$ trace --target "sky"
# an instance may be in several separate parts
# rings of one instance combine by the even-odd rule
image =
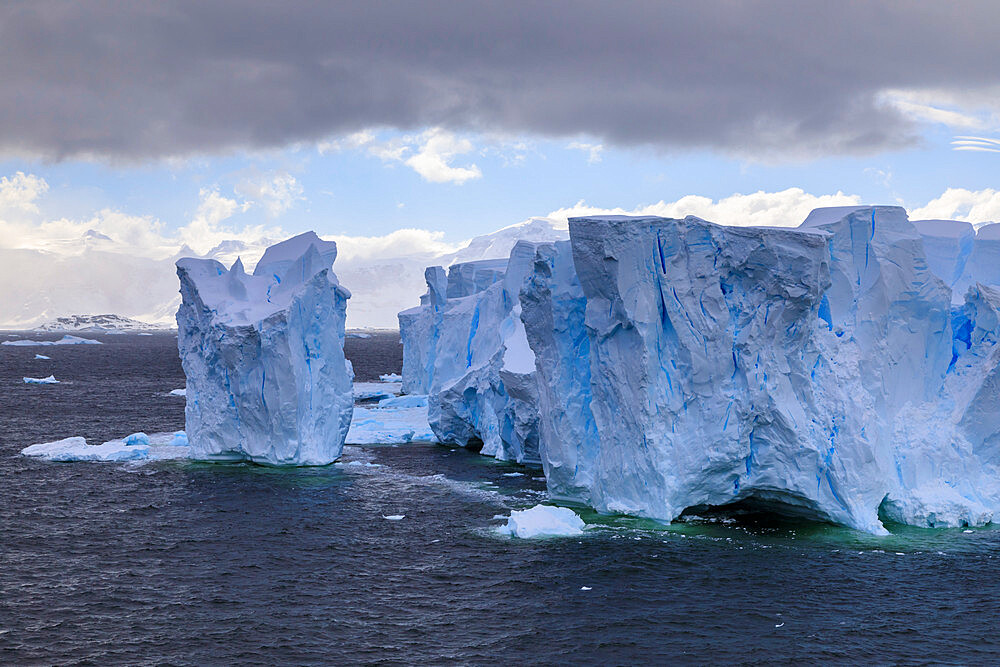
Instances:
[[[120,252],[160,259],[184,249],[201,255],[227,239],[254,241],[312,229],[341,243],[343,253],[447,253],[470,238],[537,216],[555,217],[606,211],[700,216],[725,224],[798,224],[812,205],[901,204],[916,218],[1000,219],[1000,40],[994,39],[1000,8],[996,2],[521,2],[425,2],[317,3],[235,2],[96,3],[12,2],[0,7],[0,249],[72,253],[86,232],[108,236]]]

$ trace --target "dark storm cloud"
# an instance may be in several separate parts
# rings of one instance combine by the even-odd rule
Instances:
[[[377,126],[408,128],[436,125],[459,129],[565,136],[586,133],[616,144],[714,148],[744,153],[867,152],[906,145],[914,128],[895,111],[877,103],[885,88],[944,88],[969,91],[1000,82],[999,2],[926,2],[510,2],[376,2],[303,4],[278,2],[13,3],[0,10],[0,151],[55,157],[90,155],[113,159],[136,159],[279,145]]]

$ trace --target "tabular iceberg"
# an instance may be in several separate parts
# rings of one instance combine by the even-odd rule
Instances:
[[[193,458],[208,460],[246,460],[269,465],[326,465],[339,458],[351,420],[353,368],[343,355],[346,302],[351,294],[339,284],[331,268],[336,256],[336,245],[308,232],[268,248],[251,276],[245,273],[239,258],[229,270],[215,260],[183,259],[176,263],[181,285],[182,304],[177,314],[179,347],[186,376],[186,428]]]
[[[899,207],[852,207],[815,210],[798,229],[724,227],[696,219],[601,217],[570,220],[570,242],[541,245],[520,297],[527,337],[536,359],[540,412],[540,454],[552,497],[588,503],[598,509],[672,520],[690,508],[750,501],[875,533],[885,532],[878,513],[900,522],[931,526],[987,523],[1000,506],[1000,400],[997,291],[975,284],[962,305],[952,311],[952,292],[941,273],[959,277],[968,271],[948,268],[947,258],[961,254],[922,236]],[[972,280],[989,281],[991,277],[972,270]]]
[[[425,273],[428,289],[419,306],[399,314],[401,336],[404,345],[403,388],[407,393],[428,394],[428,420],[439,441],[467,446],[482,441],[481,454],[528,464],[538,464],[537,393],[533,354],[528,346],[520,316],[518,296],[524,278],[531,269],[538,244],[524,241],[516,243],[509,260],[483,260],[452,265],[446,277],[441,267],[430,267]]]

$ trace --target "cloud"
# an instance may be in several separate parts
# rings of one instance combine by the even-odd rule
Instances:
[[[297,202],[303,200],[303,188],[291,174],[283,171],[276,171],[264,174],[254,174],[243,179],[234,188],[234,192],[245,199],[244,210],[254,205],[261,205],[270,217],[276,217],[289,209]]]
[[[630,209],[619,208],[604,208],[587,205],[582,199],[574,205],[550,212],[547,217],[562,220],[577,216],[602,215],[637,215],[679,218],[691,215],[720,224],[739,226],[768,226],[791,227],[798,226],[812,209],[821,207],[857,205],[861,203],[860,197],[839,192],[833,195],[812,195],[799,188],[791,188],[778,192],[768,192],[760,191],[748,194],[736,194],[716,201],[704,196],[689,195],[670,202],[663,201]]]
[[[0,214],[23,213],[39,213],[35,201],[47,191],[49,187],[47,182],[42,178],[19,171],[12,176],[0,177]]]
[[[976,191],[960,188],[948,188],[942,195],[930,201],[927,205],[915,209],[910,212],[910,218],[915,220],[922,219],[947,219],[962,220],[974,223],[994,221],[1000,221],[1000,191],[992,189],[985,189]]]
[[[567,148],[573,150],[580,150],[588,153],[588,163],[592,164],[599,163],[602,159],[601,154],[604,149],[604,145],[573,141],[567,145]]]
[[[969,136],[956,136],[952,142],[953,150],[960,151],[1000,152],[1000,140],[992,138]]]
[[[465,167],[455,166],[451,163],[457,156],[471,153],[475,147],[468,138],[459,137],[441,128],[431,128],[416,136],[408,135],[381,140],[375,133],[368,131],[354,133],[340,140],[327,140],[319,143],[317,149],[322,154],[349,150],[362,151],[387,163],[400,162],[411,168],[425,180],[434,183],[461,183],[483,177],[478,165],[472,164]]]
[[[435,126],[460,135],[472,132],[569,138],[585,135],[604,145],[647,145],[671,149],[713,149],[755,158],[871,153],[913,144],[922,121],[963,122],[968,104],[996,110],[1000,40],[994,39],[1000,5],[990,0],[950,3],[879,1],[850,3],[745,1],[723,3],[576,2],[572,3],[501,2],[308,3],[289,11],[283,4],[259,0],[159,3],[37,1],[0,6],[0,57],[6,65],[0,91],[0,151],[15,155],[133,160],[284,146],[386,126],[409,132]],[[472,176],[472,166],[451,173],[427,156],[417,161],[427,173]],[[887,90],[908,94],[903,108],[886,101]]]
[[[437,183],[449,182],[459,184],[482,177],[482,173],[477,165],[471,164],[466,167],[451,166],[451,162],[456,156],[473,152],[473,143],[467,139],[457,137],[453,134],[439,128],[434,128],[423,133],[421,137],[422,142],[417,153],[405,160],[405,164],[415,170],[421,177],[430,182]]]

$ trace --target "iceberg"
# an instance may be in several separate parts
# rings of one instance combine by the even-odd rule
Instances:
[[[975,282],[954,309],[952,283],[971,273],[960,259],[971,233],[960,224],[914,225],[899,207],[843,207],[815,210],[798,229],[725,227],[695,218],[601,216],[570,219],[570,241],[537,246],[533,269],[520,294],[521,314],[537,372],[540,454],[552,498],[585,503],[603,512],[631,514],[669,521],[694,508],[750,503],[884,535],[883,518],[920,526],[983,525],[1000,507],[1000,369],[1000,350],[997,346],[1000,294],[986,285],[999,279],[980,265],[971,272]],[[979,229],[968,258],[989,253],[990,230]]]
[[[43,346],[66,345],[76,345],[80,344],[99,345],[104,344],[99,341],[92,339],[84,338],[71,335],[64,335],[61,339],[54,341],[40,341],[28,339],[24,339],[11,341],[3,341],[0,345],[11,346]]]
[[[186,397],[186,388],[180,388],[178,389],[174,389],[167,393],[171,396]]]
[[[585,524],[575,512],[568,508],[543,505],[539,504],[529,509],[518,511],[512,511],[505,525],[501,526],[497,529],[500,534],[509,535],[513,537],[526,538],[568,536],[582,535]]]
[[[48,360],[51,358],[47,356],[39,354],[35,354],[34,359],[37,360]]]
[[[39,378],[23,377],[23,382],[29,384],[43,385],[46,384],[54,384],[61,383],[52,375],[43,378]]]
[[[428,418],[438,441],[480,448],[481,454],[524,464],[538,464],[537,407],[537,386],[534,357],[525,336],[518,296],[522,283],[532,268],[537,243],[521,241],[515,245],[508,260],[483,260],[453,264],[446,275],[441,267],[431,267],[424,273],[428,290],[418,307],[399,314],[403,353],[403,392],[428,395]]]
[[[389,382],[393,383],[402,382],[403,379],[401,375],[396,373],[380,374],[379,378],[381,382]]]
[[[183,300],[177,314],[179,351],[186,376],[186,430],[193,458],[205,460],[245,460],[267,465],[326,465],[339,458],[352,416],[353,369],[344,355],[345,311],[350,292],[340,285],[331,267],[336,257],[336,243],[322,241],[311,231],[268,248],[250,276],[246,274],[239,258],[229,270],[215,260],[186,258],[176,262]]]

